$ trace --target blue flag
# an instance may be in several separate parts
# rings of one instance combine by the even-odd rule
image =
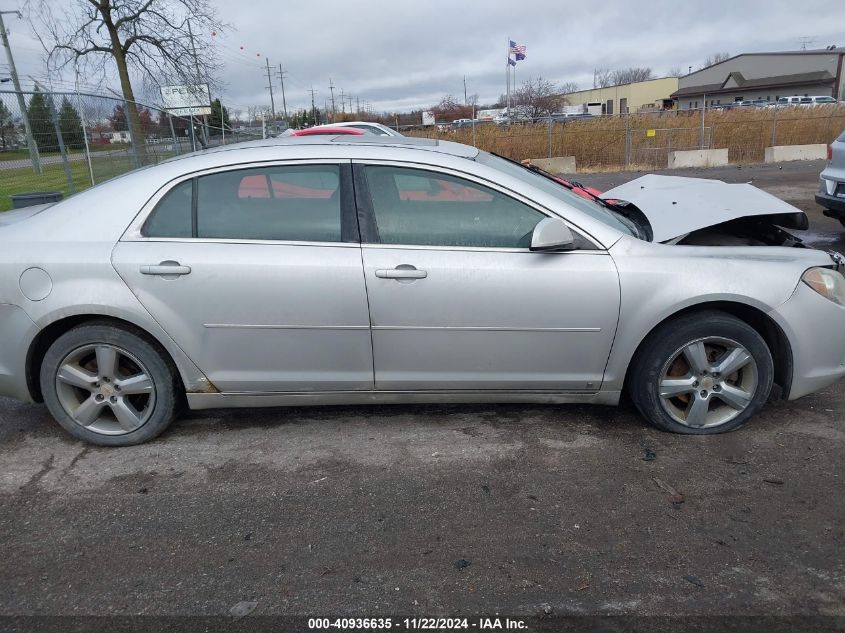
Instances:
[[[512,66],[516,66],[516,61],[512,59],[508,56],[507,60],[509,65]]]

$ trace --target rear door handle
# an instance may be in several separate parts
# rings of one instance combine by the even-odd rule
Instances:
[[[191,267],[180,265],[178,262],[166,261],[156,265],[142,265],[140,268],[140,272],[145,275],[171,275],[176,276],[191,274]]]
[[[394,269],[376,269],[375,272],[376,277],[387,279],[422,279],[427,277],[427,271],[417,269],[413,267],[398,267]]]

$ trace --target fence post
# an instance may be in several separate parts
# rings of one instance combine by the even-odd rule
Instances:
[[[179,141],[176,136],[175,131],[172,120],[172,116],[168,112],[168,119],[171,133],[171,137],[172,137],[176,155],[178,155],[181,153],[180,149],[180,145]]]
[[[72,194],[76,192],[70,167],[65,144],[64,143],[57,113],[54,105],[52,93],[47,93],[47,101],[50,114],[57,137],[59,149],[62,159],[63,168],[67,182],[69,193]]]
[[[776,144],[777,119],[778,108],[777,101],[773,109],[774,113],[773,113],[772,136],[771,145],[773,148]]]
[[[548,120],[548,158],[552,159],[552,135],[553,119],[550,113]]]
[[[630,127],[630,117],[627,115],[621,115],[625,117],[625,155],[624,159],[626,170],[629,166],[631,157],[632,134]]]

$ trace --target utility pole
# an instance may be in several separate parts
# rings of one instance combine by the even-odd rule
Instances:
[[[342,110],[342,114],[346,115],[345,114],[345,101],[343,88],[339,90],[340,94],[340,101]]]
[[[314,125],[316,125],[316,116],[315,95],[316,91],[312,87],[309,91],[311,95],[312,111],[312,120],[314,121]]]
[[[284,85],[284,79],[287,71],[283,70],[281,63],[279,66],[279,75],[282,94],[283,102],[283,110],[286,121],[288,117],[288,115],[286,107],[286,103]]]
[[[361,110],[360,109],[360,97],[356,97],[356,113],[360,114]]]
[[[16,94],[24,125],[28,148],[33,170],[39,176],[42,172],[38,150],[32,132],[25,103],[7,34],[2,18],[3,14],[15,14],[20,18],[22,17],[19,11],[0,11],[0,37],[5,48],[11,77]]]
[[[332,105],[332,122],[335,122],[336,112],[334,90],[335,87],[332,82],[331,77],[329,86],[331,94],[330,100]]]
[[[464,75],[463,79],[464,93],[465,101],[465,105],[468,105],[467,91],[466,76]]]
[[[268,83],[268,87],[270,92],[271,106],[271,125],[275,118],[275,110],[273,88],[271,78],[269,63],[269,59],[265,57],[266,64],[266,68]]]

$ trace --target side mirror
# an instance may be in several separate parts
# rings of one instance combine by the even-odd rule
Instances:
[[[564,221],[558,218],[545,218],[538,223],[533,230],[531,238],[530,251],[566,251],[575,249],[574,237],[571,231]]]

